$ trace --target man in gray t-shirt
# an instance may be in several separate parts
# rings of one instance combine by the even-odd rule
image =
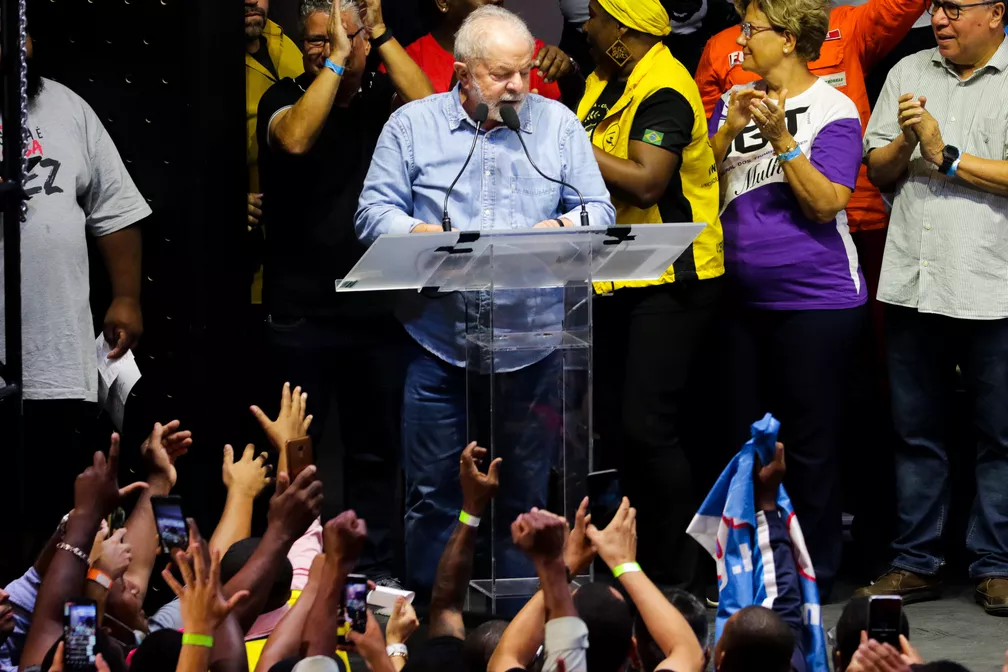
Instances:
[[[73,477],[89,463],[95,446],[78,446],[81,419],[96,416],[98,377],[94,329],[89,302],[89,264],[86,235],[94,236],[109,274],[113,297],[102,328],[117,357],[134,345],[142,332],[140,297],[141,233],[137,223],[152,212],[131,179],[113,143],[97,115],[83,99],[59,83],[32,76],[32,63],[29,57],[28,168],[24,187],[29,196],[26,221],[21,224],[22,328],[25,434],[38,437],[42,443],[25,452],[27,473],[53,487],[33,504],[33,521],[39,529],[49,529],[72,504]],[[0,300],[0,359],[5,359],[5,307]],[[0,239],[0,292],[3,288],[3,243]]]

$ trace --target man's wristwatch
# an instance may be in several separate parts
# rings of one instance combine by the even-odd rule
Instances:
[[[951,176],[953,166],[960,157],[960,151],[957,147],[950,145],[945,145],[942,152],[943,160],[939,167],[939,171],[944,174]]]

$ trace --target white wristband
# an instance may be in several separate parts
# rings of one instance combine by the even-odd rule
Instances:
[[[392,657],[408,657],[408,649],[406,645],[401,643],[387,644],[386,651],[387,656]]]

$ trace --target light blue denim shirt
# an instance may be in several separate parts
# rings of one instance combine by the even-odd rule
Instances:
[[[421,99],[404,106],[392,115],[379,138],[361,196],[355,222],[357,235],[367,245],[384,233],[407,234],[417,223],[440,224],[445,193],[466,159],[476,127],[461,105],[458,86],[450,92]],[[539,176],[527,159],[516,134],[501,125],[481,136],[471,162],[453,190],[448,208],[454,230],[472,231],[529,228],[542,221],[566,216],[575,225],[580,223],[580,203],[575,193]],[[560,103],[530,94],[519,111],[522,135],[535,162],[545,174],[573,184],[583,193],[592,226],[614,226],[615,210],[593,154],[592,146],[577,117]],[[466,330],[479,304],[490,299],[483,291],[432,298],[410,293],[396,313],[412,337],[427,350],[454,366],[466,365]],[[560,330],[563,318],[563,297],[561,289],[496,291],[493,325],[497,334]],[[530,365],[549,353],[510,350],[496,355],[496,371],[511,371]]]

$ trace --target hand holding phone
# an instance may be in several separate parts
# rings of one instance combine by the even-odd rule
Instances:
[[[293,481],[303,469],[314,463],[312,439],[309,435],[298,439],[288,440],[285,445],[287,453],[288,468],[290,479]]]
[[[170,496],[154,496],[150,497],[156,525],[159,535],[162,551],[170,556],[173,549],[186,549],[189,545],[188,541],[189,537],[188,528],[182,507],[181,497],[169,495]]]
[[[345,618],[351,629],[359,633],[365,633],[367,626],[367,600],[368,592],[367,577],[359,574],[348,574],[344,591],[344,600]]]
[[[869,619],[867,631],[868,637],[882,644],[890,644],[898,651],[902,650],[899,639],[901,633],[902,617],[902,600],[900,596],[888,595],[876,595],[869,598]]]
[[[84,598],[80,598],[64,604],[64,666],[66,670],[94,670],[95,662],[95,649],[97,629],[97,609],[95,601]]]

